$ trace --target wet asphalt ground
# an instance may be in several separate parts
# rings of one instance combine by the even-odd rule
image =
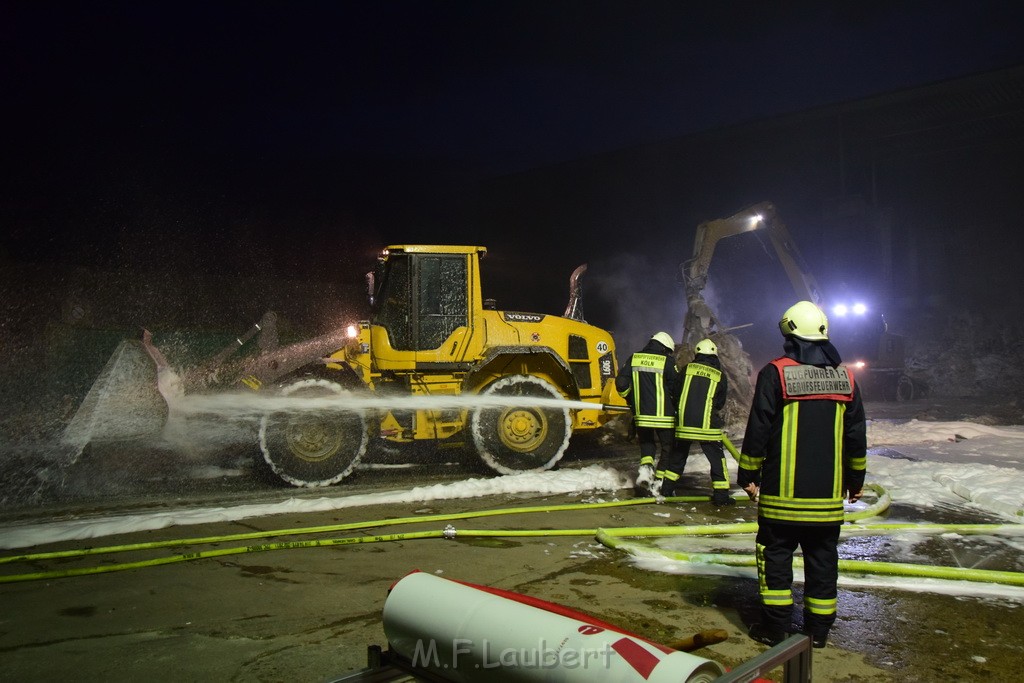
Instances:
[[[728,631],[729,640],[694,653],[733,667],[765,650],[744,635],[756,616],[757,582],[748,578],[669,574],[640,568],[629,556],[606,548],[585,536],[415,540],[250,553],[97,575],[0,585],[0,647],[8,680],[49,680],[66,677],[88,680],[319,681],[365,666],[367,645],[387,643],[379,620],[389,584],[413,569],[520,592],[582,610],[660,643],[714,627]],[[876,588],[840,588],[839,619],[828,647],[814,653],[815,681],[1019,681],[1023,605],[1012,600],[943,595]],[[1,525],[193,507],[279,501],[289,497],[345,496],[490,475],[463,459],[447,457],[415,468],[362,469],[352,480],[326,490],[300,491],[272,486],[254,476],[241,453],[224,453],[214,462],[180,464],[173,454],[112,447],[92,449],[59,476],[37,477],[33,500],[4,507]],[[192,537],[496,508],[562,504],[596,499],[592,496],[499,495],[486,498],[357,508],[175,528],[58,545],[67,548]],[[482,518],[458,524],[477,529],[548,529],[719,523],[755,519],[753,506],[744,503],[720,510],[707,503],[668,504]],[[929,539],[913,547],[914,561],[1024,571],[1014,538]],[[599,462],[631,474],[635,445],[613,440],[575,440],[560,468],[582,467]],[[894,502],[888,520],[960,523],[1003,522],[968,507],[920,509]],[[843,543],[844,557],[906,562],[907,545],[876,538]],[[40,571],[151,558],[152,553],[6,565],[5,573]],[[895,420],[928,413],[963,419],[933,403],[883,406]],[[395,529],[382,520],[361,533],[393,533],[422,527]],[[631,491],[621,490],[600,498],[631,498]],[[693,494],[706,493],[704,480],[696,479]],[[208,479],[192,476],[203,467]]]

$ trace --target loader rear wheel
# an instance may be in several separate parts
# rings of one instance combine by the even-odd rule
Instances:
[[[313,487],[333,485],[351,474],[367,450],[368,434],[365,416],[360,411],[303,405],[302,399],[311,399],[343,395],[347,393],[338,383],[318,378],[304,378],[285,386],[279,394],[294,401],[295,405],[269,413],[260,420],[259,445],[263,460],[277,477],[294,486]]]
[[[909,401],[914,399],[915,395],[915,387],[912,379],[905,375],[900,375],[897,381],[895,392],[896,401]]]
[[[571,422],[568,408],[540,406],[530,399],[562,399],[561,394],[547,382],[538,378],[524,375],[516,375],[504,378],[490,385],[481,393],[481,397],[522,398],[522,403],[480,408],[472,415],[471,430],[474,445],[479,456],[489,467],[502,474],[548,470],[561,458],[567,448],[571,434]]]

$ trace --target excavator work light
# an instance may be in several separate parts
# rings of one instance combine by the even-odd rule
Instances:
[[[847,304],[836,304],[831,309],[833,314],[838,317],[844,317],[849,314],[851,314],[858,316],[866,315],[868,308],[866,304],[858,302],[849,307]]]

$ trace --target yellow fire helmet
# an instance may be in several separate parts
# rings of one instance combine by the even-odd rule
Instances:
[[[718,350],[716,344],[711,339],[705,338],[698,342],[695,348],[695,354],[712,355],[718,355]]]
[[[779,322],[780,330],[785,337],[791,336],[810,341],[821,341],[828,340],[828,320],[826,314],[815,303],[808,301],[800,301],[786,310]]]

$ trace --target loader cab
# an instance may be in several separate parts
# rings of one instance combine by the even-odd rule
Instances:
[[[455,362],[462,359],[462,340],[472,328],[471,315],[474,304],[480,307],[478,260],[481,247],[397,246],[388,248],[381,256],[371,279],[371,320],[374,330],[373,346],[378,363],[412,361],[417,363],[435,361]]]

